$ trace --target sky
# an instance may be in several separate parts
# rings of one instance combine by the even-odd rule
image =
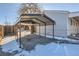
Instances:
[[[17,13],[18,15],[17,11],[19,9],[20,5],[21,4],[13,4],[7,3],[1,4],[0,2],[0,23],[3,24],[6,22],[10,23],[14,23],[15,22],[17,18]]]
[[[12,23],[16,21],[17,19],[17,10],[19,9],[20,5],[19,3],[0,3],[0,23],[5,23],[6,21],[10,23]],[[39,4],[43,10],[61,10],[73,12],[79,11],[79,4],[75,3],[73,4],[72,2],[71,4],[67,3],[43,3]]]
[[[41,4],[41,5],[43,9],[52,10],[63,10],[72,12],[79,11],[79,3],[48,3],[46,4]]]

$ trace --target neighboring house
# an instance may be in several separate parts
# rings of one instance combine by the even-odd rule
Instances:
[[[69,35],[76,36],[78,39],[79,37],[79,11],[75,12],[73,12],[69,14],[68,27],[69,28],[68,33]]]

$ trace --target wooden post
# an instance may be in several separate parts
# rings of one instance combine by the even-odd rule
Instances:
[[[21,20],[20,22],[19,33],[19,37],[20,49],[21,47]]]
[[[46,23],[45,25],[45,38],[46,36]]]
[[[32,35],[34,30],[34,29],[33,25],[29,25],[29,29],[31,33]]]
[[[54,23],[53,25],[53,39],[54,37]]]
[[[40,34],[40,23],[39,25],[39,36]]]

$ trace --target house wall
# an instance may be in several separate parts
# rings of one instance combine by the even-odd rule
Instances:
[[[54,28],[55,26],[54,31],[55,36],[66,37],[67,37],[67,36],[68,32],[67,34],[68,26],[67,28],[68,24],[67,22],[68,20],[68,12],[66,11],[59,11],[49,10],[45,10],[45,14],[49,17],[56,22],[56,26],[55,24]],[[52,25],[48,25],[50,26],[47,26],[47,35],[52,35],[52,31],[53,31]],[[44,34],[45,30],[44,32],[44,26],[41,26],[41,34]],[[39,27],[37,25],[37,32],[39,32],[38,29]]]
[[[78,20],[79,12],[77,11],[78,12],[73,12],[69,13],[69,14],[68,27],[69,28],[68,32],[69,30],[68,35],[74,34],[72,33],[76,34],[79,33],[79,21]],[[71,19],[72,21],[72,26],[71,23]],[[77,19],[72,18],[75,17]]]
[[[70,35],[73,34],[71,35],[79,33],[79,22],[75,19],[72,18],[74,17],[70,18],[68,22],[69,26],[69,31],[68,35]]]

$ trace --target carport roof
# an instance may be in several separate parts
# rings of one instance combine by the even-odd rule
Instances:
[[[20,21],[23,22],[31,22],[35,24],[39,24],[44,25],[44,24],[49,25],[55,24],[55,21],[48,17],[47,15],[43,14],[21,14],[20,17]]]

